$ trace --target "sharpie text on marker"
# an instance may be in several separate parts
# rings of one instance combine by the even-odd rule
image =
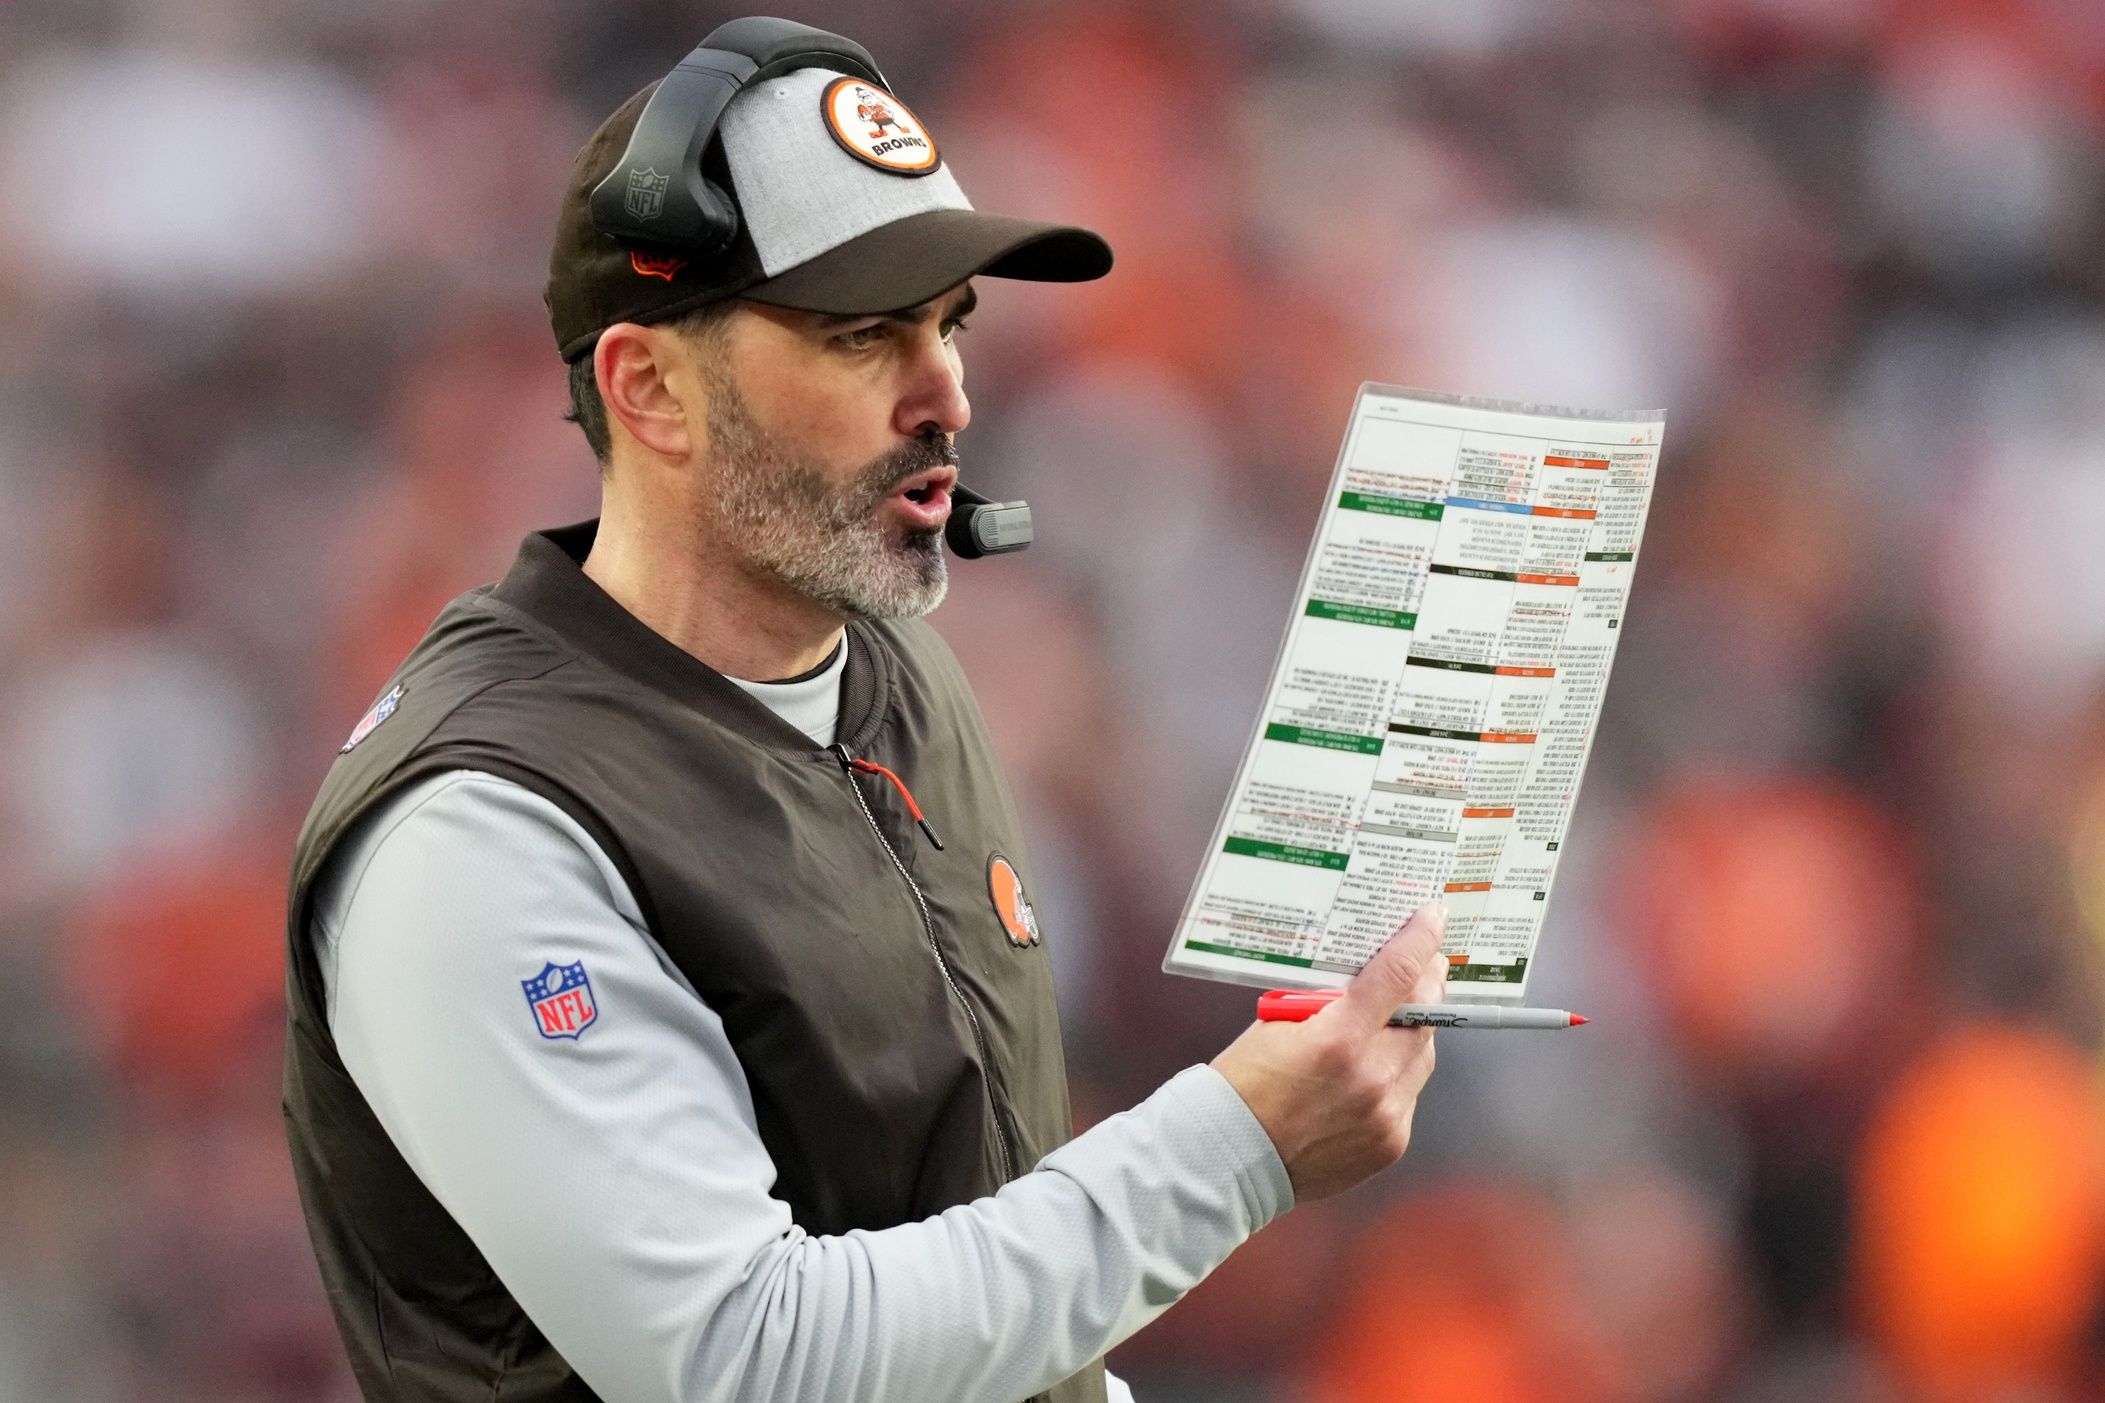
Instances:
[[[1388,1020],[1391,1026],[1494,1030],[1554,1030],[1582,1025],[1588,1021],[1585,1017],[1562,1010],[1486,1005],[1404,1004]],[[1259,997],[1257,1015],[1260,1021],[1303,1021],[1340,996],[1341,990],[1271,990]]]

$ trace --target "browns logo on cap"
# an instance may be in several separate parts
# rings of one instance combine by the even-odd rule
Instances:
[[[907,109],[882,88],[853,77],[841,77],[828,85],[821,96],[821,109],[831,135],[849,153],[880,170],[911,176],[931,173],[941,161],[932,138]]]
[[[916,306],[976,275],[1056,282],[1086,281],[1109,271],[1112,252],[1099,236],[1084,229],[975,211],[925,128],[898,99],[878,85],[831,69],[805,67],[742,90],[723,111],[716,142],[702,154],[703,173],[735,197],[739,230],[728,248],[712,251],[671,243],[627,242],[597,230],[590,213],[590,194],[616,166],[656,85],[636,93],[595,132],[574,163],[561,208],[545,295],[560,354],[572,362],[589,353],[600,331],[617,321],[655,322],[734,296],[784,307],[841,315],[879,314]],[[695,172],[652,169],[624,193],[632,211],[660,209],[671,180],[686,180]]]

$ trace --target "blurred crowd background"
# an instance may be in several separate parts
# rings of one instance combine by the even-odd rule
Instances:
[[[1288,1215],[1112,1359],[1144,1402],[2088,1403],[2105,1384],[2105,7],[2092,0],[806,0],[789,13],[868,43],[982,207],[1089,223],[1118,249],[1115,275],[1083,289],[991,283],[964,343],[976,421],[961,439],[968,481],[1034,503],[1041,540],[1027,556],[960,566],[938,623],[968,664],[1025,801],[1084,1120],[1125,1107],[1244,1026],[1250,992],[1160,975],[1158,964],[1249,728],[1356,387],[1362,380],[1670,414],[1634,605],[1530,996],[1596,1020],[1558,1039],[1449,1036],[1405,1163],[1354,1194]],[[0,7],[0,970],[0,1399],[272,1403],[354,1397],[308,1250],[278,1125],[282,903],[293,833],[346,731],[446,599],[501,572],[524,531],[591,515],[597,487],[538,298],[562,173],[594,124],[735,9],[658,0],[6,0]]]

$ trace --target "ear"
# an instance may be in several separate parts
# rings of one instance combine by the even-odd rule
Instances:
[[[690,456],[696,444],[692,426],[701,422],[702,407],[686,350],[677,337],[661,329],[629,323],[617,323],[603,331],[593,352],[595,379],[612,428],[616,424],[643,447],[659,457],[682,460]]]

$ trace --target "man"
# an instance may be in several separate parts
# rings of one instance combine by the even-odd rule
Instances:
[[[1383,1026],[1398,1002],[1440,997],[1439,912],[1418,915],[1329,1010],[1302,1025],[1260,1024],[1129,1111],[1072,1138],[1051,986],[1018,821],[978,712],[950,655],[924,622],[948,582],[940,543],[969,412],[956,337],[977,299],[972,277],[1094,278],[1110,261],[1094,234],[974,213],[911,112],[885,93],[888,127],[844,126],[832,96],[869,78],[810,66],[752,83],[726,107],[704,160],[736,198],[742,232],[724,255],[635,246],[597,228],[589,201],[628,143],[652,89],[624,104],[582,151],[563,204],[547,299],[581,421],[604,466],[598,521],[530,536],[505,579],[450,604],[353,732],[302,830],[291,899],[286,1121],[318,1259],[361,1386],[372,1399],[1098,1400],[1130,1397],[1099,1361],[1280,1211],[1356,1182],[1401,1155],[1432,1056],[1429,1032]]]

